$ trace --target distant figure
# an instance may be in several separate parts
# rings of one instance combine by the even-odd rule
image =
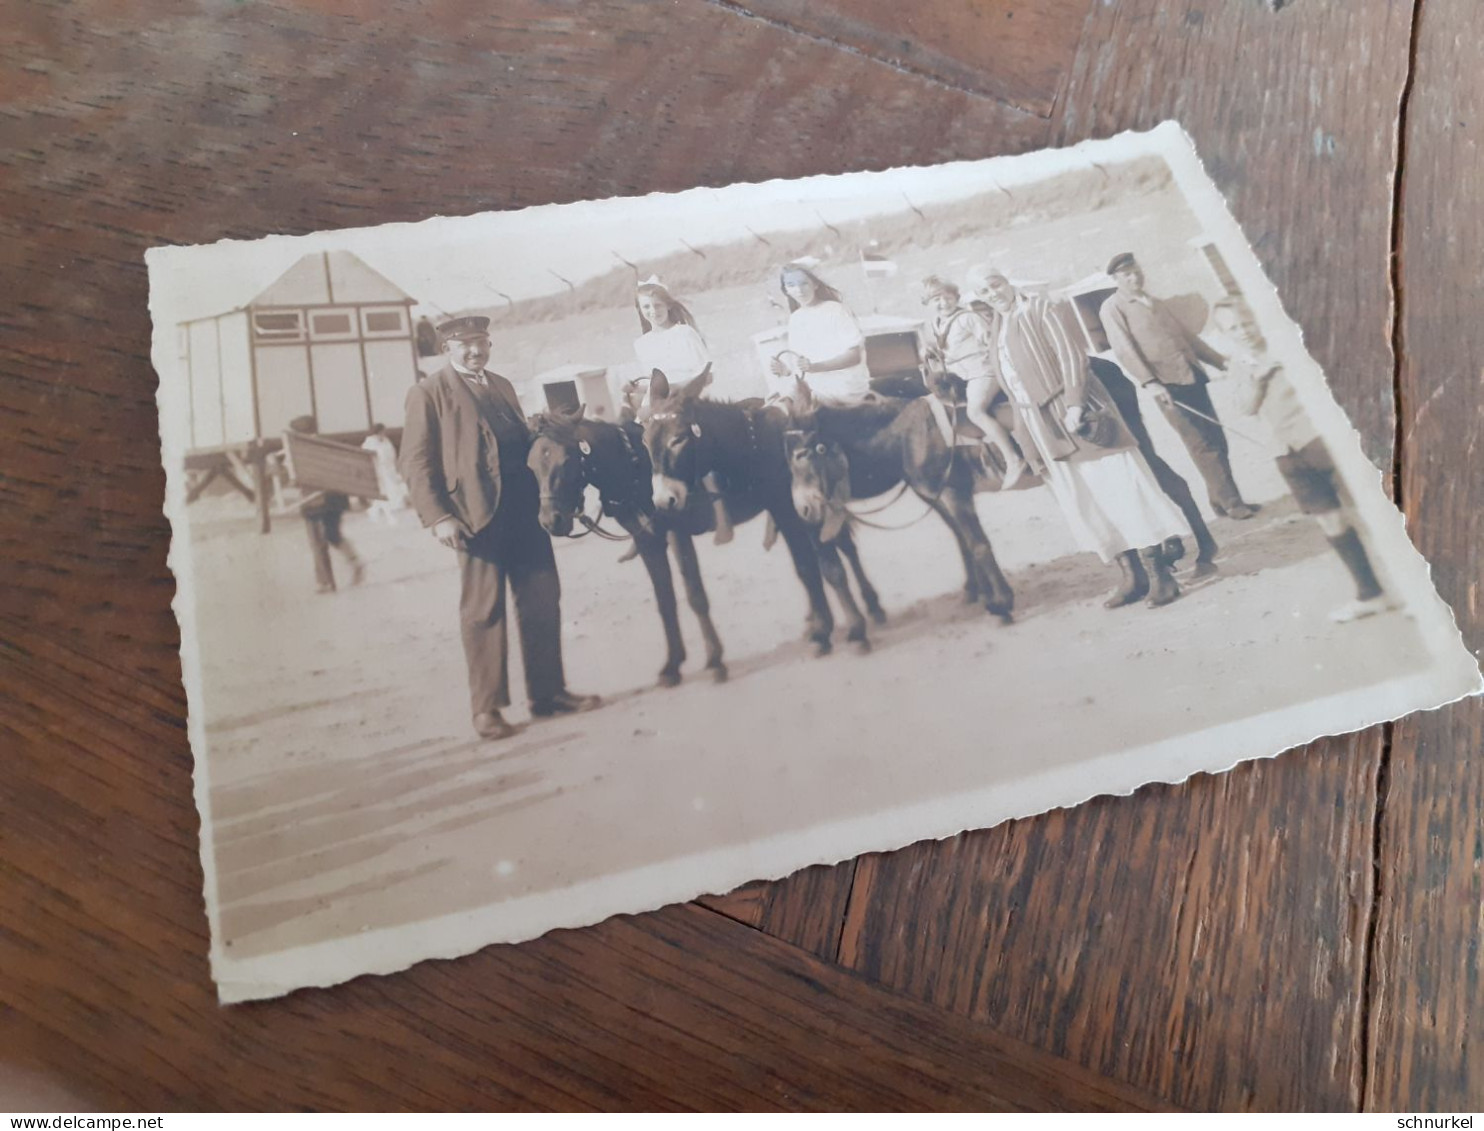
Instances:
[[[299,511],[305,522],[315,573],[317,594],[333,593],[337,589],[330,552],[332,547],[344,558],[351,571],[351,585],[361,585],[365,575],[365,566],[353,545],[342,533],[341,525],[343,516],[350,506],[348,496],[337,492],[317,491],[309,494],[299,503]],[[317,422],[313,416],[300,416],[290,421],[289,430],[306,435],[317,434]]]
[[[998,451],[1006,467],[1000,489],[1009,490],[1017,484],[1027,469],[1026,463],[1008,432],[989,409],[1001,390],[994,357],[993,322],[962,304],[959,288],[955,284],[931,274],[921,283],[922,301],[935,311],[931,332],[945,369],[965,382],[965,415],[982,431],[984,445]],[[950,435],[947,439],[950,445],[955,441]]]
[[[1287,451],[1275,461],[1302,512],[1312,516],[1349,572],[1355,586],[1356,598],[1331,612],[1331,620],[1342,624],[1396,608],[1377,578],[1348,506],[1341,496],[1338,475],[1330,452],[1300,403],[1280,364],[1267,354],[1267,345],[1250,311],[1236,300],[1223,300],[1212,309],[1217,327],[1239,348],[1233,360],[1241,410],[1262,419]]]
[[[626,398],[636,418],[642,416],[649,403],[649,377],[656,371],[664,374],[671,387],[679,389],[710,369],[712,360],[707,346],[686,306],[675,299],[657,278],[652,276],[637,286],[635,303],[642,334],[634,342],[635,355],[645,374],[626,389]],[[732,541],[734,531],[721,491],[721,485],[709,474],[703,482],[711,496],[715,527],[714,540],[717,545]]]
[[[397,523],[399,513],[406,510],[409,505],[409,491],[397,468],[397,451],[383,424],[377,422],[362,444],[362,448],[372,452],[376,458],[376,470],[379,487],[383,498],[372,502],[367,514],[372,520],[392,525]]]
[[[531,436],[511,381],[485,368],[490,356],[489,318],[471,316],[449,320],[437,328],[447,364],[408,391],[401,466],[418,516],[437,541],[455,553],[461,574],[460,624],[467,665],[474,731],[485,739],[505,739],[517,731],[501,714],[510,703],[507,632],[511,611],[517,619],[531,713],[538,718],[587,711],[599,705],[598,697],[573,694],[566,686],[561,643],[560,585],[550,538],[539,522],[539,486],[527,463]]]
[[[870,374],[866,360],[865,337],[854,315],[842,302],[839,292],[800,263],[791,263],[783,268],[778,281],[790,311],[787,334],[789,359],[774,357],[770,369],[778,378],[791,375],[807,384],[814,396],[825,401],[858,401],[871,393]]]
[[[416,349],[419,357],[436,357],[440,353],[436,330],[428,316],[421,316],[418,321],[415,328]]]
[[[1148,389],[1191,455],[1205,482],[1214,512],[1240,521],[1252,517],[1259,509],[1243,501],[1233,477],[1226,436],[1221,427],[1207,387],[1210,379],[1202,363],[1224,369],[1226,359],[1182,324],[1165,303],[1146,293],[1144,273],[1131,253],[1121,253],[1110,261],[1106,269],[1118,288],[1101,306],[1100,317],[1119,366],[1137,383]]]

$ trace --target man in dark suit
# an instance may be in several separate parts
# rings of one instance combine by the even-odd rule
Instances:
[[[1227,441],[1207,389],[1209,378],[1203,364],[1224,368],[1226,359],[1183,325],[1163,302],[1146,293],[1144,274],[1132,254],[1124,253],[1114,257],[1106,269],[1119,289],[1104,302],[1099,315],[1119,366],[1140,385],[1148,389],[1187,448],[1205,482],[1215,513],[1239,520],[1250,518],[1259,509],[1243,501],[1232,474]]]
[[[587,710],[598,705],[598,697],[575,695],[566,689],[561,651],[558,577],[549,536],[539,525],[539,489],[526,462],[531,438],[511,382],[485,369],[490,354],[489,319],[467,316],[448,321],[436,328],[447,364],[409,390],[400,466],[416,512],[440,543],[457,552],[462,576],[460,619],[469,675],[474,728],[482,738],[506,738],[516,730],[500,713],[509,705],[506,584],[512,589],[532,715],[544,717]]]

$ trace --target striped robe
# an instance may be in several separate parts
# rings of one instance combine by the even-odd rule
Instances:
[[[1106,562],[1127,551],[1158,545],[1168,538],[1189,533],[1182,514],[1160,488],[1106,390],[1092,373],[1069,307],[1040,296],[1020,295],[1013,310],[998,317],[996,338],[1000,377],[1025,432],[1030,435],[1045,461],[1044,479],[1053,494],[1075,539],[1084,550],[1097,553]],[[1079,405],[1106,417],[1107,443],[1097,445],[1068,431],[1062,421],[1067,409]]]
[[[1046,460],[1099,459],[1112,451],[1133,450],[1137,445],[1106,392],[1090,370],[1088,357],[1070,307],[1042,296],[1021,294],[1013,312],[998,315],[999,367],[1013,369],[1015,388],[1001,380],[1026,431],[1033,436],[1037,447]],[[1110,443],[1099,446],[1069,432],[1062,422],[1068,408],[1080,405],[1105,415],[1110,424]]]

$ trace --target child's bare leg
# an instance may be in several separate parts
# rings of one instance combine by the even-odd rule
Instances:
[[[719,545],[728,543],[733,539],[734,531],[719,483],[713,474],[709,474],[703,478],[703,484],[710,495],[713,507],[715,531],[714,536],[714,543]]]
[[[1006,466],[1001,489],[1009,489],[1019,481],[1028,468],[1009,433],[983,403],[977,404],[971,400],[966,406],[967,416],[984,434],[984,442],[998,451]]]

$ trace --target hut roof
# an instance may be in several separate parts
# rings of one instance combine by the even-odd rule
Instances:
[[[250,306],[296,306],[341,303],[401,303],[415,300],[351,252],[338,250],[313,253],[304,256],[252,300]]]

